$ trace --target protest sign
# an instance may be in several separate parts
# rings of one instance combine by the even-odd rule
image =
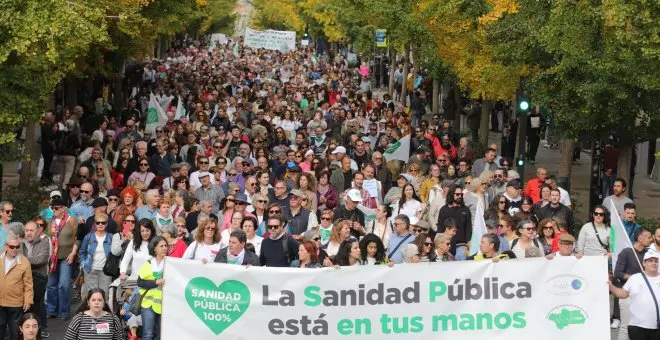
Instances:
[[[609,339],[609,318],[606,257],[558,257],[552,260],[542,258],[519,260],[450,262],[386,266],[365,266],[317,269],[247,267],[167,258],[164,271],[165,279],[162,318],[162,340],[196,339],[304,339],[321,336],[331,339],[482,339]]]
[[[261,48],[286,52],[292,51],[296,49],[296,31],[278,31],[274,30],[258,31],[246,28],[244,38],[245,46],[252,48]]]

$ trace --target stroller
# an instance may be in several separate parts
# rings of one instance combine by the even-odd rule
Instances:
[[[127,339],[139,339],[142,330],[141,327],[142,324],[140,315],[135,315],[127,320],[121,313],[123,306],[131,301],[127,299],[124,293],[126,290],[133,291],[130,297],[131,299],[135,294],[136,284],[131,282],[126,281],[122,282],[118,277],[111,284],[108,291],[108,303],[112,313],[116,315],[120,320],[127,334]],[[137,337],[133,337],[130,330],[134,327],[137,328]]]

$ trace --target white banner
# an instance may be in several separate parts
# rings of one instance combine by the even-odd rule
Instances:
[[[164,273],[165,280],[162,316],[162,340],[197,339],[306,339],[313,336],[323,336],[327,339],[460,339],[465,340],[510,339],[610,339],[606,257],[558,258],[552,260],[542,258],[519,260],[453,262],[386,266],[369,266],[316,269],[246,267],[167,258]]]
[[[247,47],[254,48],[262,48],[272,50],[277,50],[283,52],[291,51],[296,49],[296,31],[278,31],[274,30],[258,31],[246,28],[244,38],[244,42]]]

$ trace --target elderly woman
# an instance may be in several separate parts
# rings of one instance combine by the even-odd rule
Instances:
[[[187,248],[186,242],[179,238],[178,237],[179,233],[179,229],[176,223],[172,223],[166,225],[162,227],[161,232],[163,237],[167,242],[169,246],[168,252],[167,256],[179,258],[182,258]]]
[[[106,228],[108,224],[108,215],[104,213],[98,213],[94,215],[94,227],[95,231],[88,234],[84,237],[80,250],[80,262],[85,273],[85,279],[84,284],[81,290],[81,295],[86,296],[87,292],[95,288],[100,288],[107,291],[113,278],[104,274],[103,268],[111,250],[112,239],[112,235],[106,232]]]
[[[454,256],[450,253],[451,243],[451,237],[445,234],[438,234],[435,238],[434,242],[437,262],[441,262],[454,261]]]

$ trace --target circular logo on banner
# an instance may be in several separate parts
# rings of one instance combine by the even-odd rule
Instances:
[[[558,275],[546,281],[545,287],[547,291],[553,294],[558,295],[575,295],[581,293],[587,289],[587,282],[582,278],[578,276],[572,275]]]

